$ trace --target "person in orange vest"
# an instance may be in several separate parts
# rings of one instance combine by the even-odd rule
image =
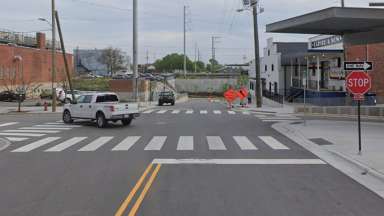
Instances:
[[[232,104],[234,100],[238,97],[238,93],[231,87],[233,86],[229,86],[228,90],[224,93],[224,97],[227,101],[229,110],[230,109],[234,107],[233,106]]]
[[[244,87],[242,87],[239,91],[240,103],[241,107],[246,107],[247,104],[245,100],[244,99],[248,97],[248,92],[246,88]]]

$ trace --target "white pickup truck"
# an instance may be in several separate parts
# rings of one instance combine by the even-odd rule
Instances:
[[[74,119],[85,119],[96,120],[96,123],[99,128],[103,128],[107,125],[108,121],[116,122],[120,120],[124,126],[130,125],[133,119],[139,116],[138,104],[134,103],[119,103],[119,97],[114,93],[106,92],[104,93],[86,93],[78,97],[77,101],[69,104],[65,104],[63,111],[63,121],[68,124],[73,123]]]

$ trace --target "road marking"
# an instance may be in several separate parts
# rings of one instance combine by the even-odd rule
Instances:
[[[222,140],[219,136],[207,136],[207,142],[210,150],[226,150],[226,148]]]
[[[135,216],[145,196],[148,192],[153,182],[157,176],[158,173],[161,167],[161,164],[157,164],[157,165],[155,169],[149,179],[145,185],[143,190],[136,201],[128,215],[129,216]]]
[[[132,199],[135,195],[138,189],[140,188],[146,177],[152,168],[153,164],[152,162],[151,164],[149,164],[142,175],[139,179],[138,181],[129,194],[119,208],[115,214],[115,216],[122,216],[124,212],[128,206]]]
[[[149,114],[155,111],[153,110],[147,110],[141,113],[147,114]]]
[[[298,120],[301,118],[293,117],[260,117],[261,120]]]
[[[58,123],[63,123],[63,120],[58,120],[60,121],[55,121]]]
[[[152,163],[155,164],[207,164],[228,165],[324,165],[327,163],[319,159],[154,159]]]
[[[55,127],[62,128],[78,128],[83,126],[77,125],[35,125],[32,127],[48,127],[57,128]]]
[[[157,151],[161,150],[161,149],[163,146],[167,138],[167,136],[154,136],[151,140],[147,145],[144,150],[149,151],[157,150]]]
[[[47,125],[66,125],[64,123],[60,122],[56,122],[52,123],[44,123]]]
[[[45,145],[55,141],[61,138],[59,137],[49,137],[45,138],[35,142],[29,144],[14,150],[11,152],[28,152]]]
[[[23,130],[20,129],[16,130],[5,130],[2,132],[6,132],[21,133],[25,133],[23,132],[28,133],[58,133],[61,131],[49,130]]]
[[[156,113],[158,114],[163,114],[167,112],[169,110],[161,110]]]
[[[60,128],[54,127],[56,128],[52,128],[44,127],[46,128],[42,127],[23,127],[18,129],[27,130],[38,130],[36,129],[41,130],[53,130],[51,129],[56,130],[70,130],[73,128]]]
[[[247,115],[249,115],[252,114],[248,111],[243,111],[242,114]]]
[[[187,109],[186,114],[193,114],[195,112],[192,110],[188,110]]]
[[[262,118],[267,117],[266,115],[253,115],[258,118]]]
[[[0,124],[0,127],[13,126],[11,125],[19,124],[19,122],[8,122],[10,123],[6,123]]]
[[[88,138],[86,137],[74,137],[61,143],[46,150],[44,151],[47,152],[59,152],[64,150],[84,140]]]
[[[229,112],[227,113],[232,115],[237,113],[233,111],[232,111],[227,111]]]
[[[207,114],[209,112],[206,110],[202,110],[201,109],[200,114]]]
[[[126,138],[113,148],[112,151],[127,151],[142,137],[138,136],[130,136]]]
[[[172,114],[179,114],[180,112],[180,110],[174,110],[173,109]]]
[[[256,150],[258,149],[247,137],[243,136],[235,136],[233,137],[234,139],[241,149],[242,150]]]
[[[274,138],[270,136],[259,136],[260,139],[266,144],[273,149],[278,150],[289,150],[289,148]]]
[[[262,122],[288,122],[293,120],[262,120]]]
[[[223,113],[219,110],[214,110],[214,112],[213,110],[214,114],[221,114]]]
[[[193,148],[193,136],[180,136],[178,142],[177,146],[177,150],[193,150],[194,146]]]
[[[5,138],[12,142],[18,142],[27,140],[30,138],[16,137],[7,137]]]
[[[0,133],[0,135],[7,136],[19,136],[34,137],[40,137],[46,135],[46,134],[30,133]]]
[[[94,151],[101,147],[101,146],[105,144],[114,138],[115,137],[101,137],[93,141],[87,145],[78,150],[79,151],[85,152],[90,151]]]

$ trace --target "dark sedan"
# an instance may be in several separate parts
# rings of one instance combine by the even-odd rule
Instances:
[[[0,92],[0,101],[6,101],[8,102],[19,101],[19,97],[21,100],[22,101],[24,101],[26,97],[25,94],[20,94],[20,95],[15,93],[11,91],[2,91],[4,92]]]

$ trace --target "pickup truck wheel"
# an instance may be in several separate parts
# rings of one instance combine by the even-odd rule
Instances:
[[[130,125],[132,121],[132,118],[128,118],[130,119],[125,119],[121,120],[123,125],[126,126]]]
[[[63,122],[67,124],[69,124],[73,123],[73,120],[69,111],[67,110],[65,110],[63,114]]]
[[[98,128],[104,128],[106,126],[107,122],[105,118],[104,114],[100,113],[98,113],[96,119],[96,123]]]

